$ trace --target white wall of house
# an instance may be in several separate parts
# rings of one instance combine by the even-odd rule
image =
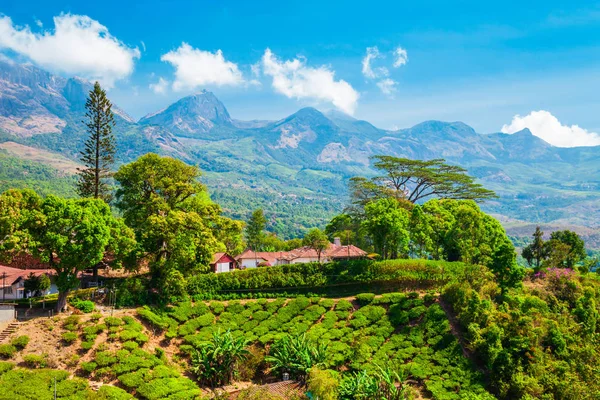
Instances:
[[[24,285],[24,281],[22,280],[9,287],[4,288],[4,294],[2,289],[0,289],[0,301],[5,300],[13,300],[20,299],[24,298],[25,294]],[[46,295],[58,293],[58,289],[55,283],[51,283],[50,288],[42,295]]]
[[[256,259],[252,258],[253,259],[241,259],[239,260],[241,268],[243,269],[250,268],[255,268],[261,263],[265,261],[261,258]]]
[[[229,272],[230,272],[230,263],[228,262],[224,262],[222,263],[216,263],[216,273]]]

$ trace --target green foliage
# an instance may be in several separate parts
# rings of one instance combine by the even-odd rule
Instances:
[[[11,340],[10,344],[20,350],[24,349],[26,347],[30,340],[29,336],[25,335],[21,335]]]
[[[91,398],[94,394],[89,388],[87,381],[78,378],[72,379],[68,379],[69,375],[68,371],[59,371],[40,369],[34,371],[30,371],[26,369],[15,368],[0,375],[0,398],[5,399],[30,399],[51,400],[53,397],[55,381],[56,383],[56,391],[58,399],[80,399]]]
[[[338,400],[338,389],[339,383],[338,372],[331,370],[323,370],[316,368],[312,368],[309,373],[309,376],[307,382],[307,387],[311,395],[321,400]]]
[[[98,390],[97,395],[100,400],[132,400],[135,398],[124,390],[120,388],[108,385],[102,385]]]
[[[14,345],[10,344],[0,344],[0,358],[6,359],[10,359],[11,358],[16,354],[17,350],[17,349]]]
[[[426,161],[380,155],[371,157],[374,162],[372,166],[383,174],[369,179],[359,177],[350,179],[350,196],[354,207],[364,206],[371,201],[387,197],[404,200],[413,203],[431,196],[449,199],[465,199],[482,201],[491,198],[497,197],[494,192],[486,189],[481,184],[475,183],[473,178],[466,173],[466,169],[455,165],[449,165],[442,159],[435,159]]]
[[[409,235],[408,227],[409,223],[409,214],[395,198],[385,198],[365,204],[363,225],[374,243],[375,251],[385,259],[393,259],[408,255]]]
[[[234,377],[236,363],[245,360],[248,356],[249,352],[246,348],[248,343],[244,338],[234,338],[230,331],[223,333],[219,331],[213,333],[212,340],[199,346],[192,355],[192,371],[198,376],[199,380],[213,386],[228,384]]]
[[[61,335],[63,342],[69,345],[73,343],[77,340],[77,334],[74,332],[66,332]]]
[[[77,309],[85,313],[90,313],[94,311],[95,309],[95,303],[89,300],[78,300],[72,303],[72,305]]]
[[[46,274],[36,275],[34,273],[30,273],[24,282],[24,287],[25,291],[29,293],[33,297],[39,297],[50,288],[51,284],[50,278]]]
[[[251,218],[248,221],[245,229],[246,241],[250,249],[257,251],[262,251],[265,244],[266,239],[266,235],[264,231],[266,226],[267,221],[265,217],[262,209],[256,209],[252,214]]]
[[[324,232],[317,228],[313,228],[304,236],[303,241],[303,245],[312,249],[316,251],[318,258],[319,263],[320,261],[322,252],[327,249],[330,244],[329,239]]]
[[[368,304],[372,303],[375,298],[375,294],[371,293],[361,293],[356,296],[356,299],[361,306],[368,305]]]
[[[273,371],[280,373],[287,372],[293,377],[304,380],[312,367],[318,367],[324,363],[326,359],[327,346],[313,341],[304,334],[292,336],[287,335],[274,342],[269,351],[269,355],[264,359],[270,364]]]
[[[66,200],[53,196],[48,196],[38,207],[30,213],[30,219],[20,228],[28,231],[36,245],[31,247],[35,254],[40,257],[42,261],[47,262],[57,273],[56,284],[59,291],[57,310],[62,310],[66,304],[66,297],[68,292],[77,286],[78,282],[77,276],[78,272],[94,266],[103,260],[105,253],[115,248],[115,243],[122,245],[126,242],[132,245],[131,241],[124,241],[123,236],[128,237],[131,232],[125,228],[118,231],[112,228],[121,224],[114,218],[108,206],[104,201],[97,199]],[[114,252],[115,262],[119,263],[121,252]]]
[[[26,365],[31,368],[45,368],[47,363],[47,357],[44,355],[32,354],[28,354],[23,356],[23,360]]]
[[[89,137],[85,143],[84,149],[81,153],[81,162],[85,165],[85,169],[79,169],[78,175],[77,190],[80,197],[87,197],[100,198],[110,203],[112,197],[112,189],[107,182],[112,176],[111,170],[115,160],[115,140],[112,130],[115,124],[111,103],[106,96],[106,92],[101,87],[97,81],[88,95],[85,106],[86,112],[86,119],[85,123]]]
[[[205,188],[198,180],[200,173],[197,167],[189,166],[178,160],[153,154],[146,154],[134,162],[121,166],[115,177],[120,186],[117,192],[117,206],[122,210],[125,222],[134,230],[137,240],[143,251],[143,256],[149,259],[153,283],[157,288],[173,283],[168,278],[172,270],[176,270],[185,276],[202,271],[207,271],[214,252],[225,245],[219,242],[216,228],[225,222],[218,205],[211,201]]]

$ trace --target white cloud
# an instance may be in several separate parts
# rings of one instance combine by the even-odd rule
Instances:
[[[600,144],[600,136],[598,133],[590,132],[576,125],[569,126],[561,124],[559,120],[549,112],[544,110],[532,111],[528,116],[522,116],[518,115],[514,116],[512,122],[503,126],[501,132],[511,134],[527,128],[536,136],[555,146],[562,147],[595,146]]]
[[[383,94],[390,95],[390,96],[396,91],[396,87],[397,82],[391,79],[387,78],[381,80],[377,82],[377,85]]]
[[[165,78],[159,77],[158,82],[149,84],[149,88],[155,93],[160,94],[165,94],[167,91],[169,83]]]
[[[378,78],[382,76],[388,76],[389,72],[386,67],[381,67],[374,70],[371,65],[372,61],[378,58],[382,58],[377,47],[375,46],[373,47],[368,47],[366,50],[366,54],[362,61],[362,72],[364,76],[370,79],[374,79]]]
[[[390,78],[389,77],[389,70],[385,67],[381,67],[373,68],[373,62],[377,59],[384,59],[386,57],[380,53],[378,47],[374,46],[375,47],[367,47],[366,54],[362,60],[362,72],[365,77],[373,80],[377,79],[378,80],[376,84],[383,94],[390,96],[396,91],[396,86],[398,82]],[[407,63],[407,51],[398,46],[393,52],[395,59],[393,66],[396,68]]]
[[[109,33],[108,29],[97,21],[81,15],[62,14],[54,18],[55,32],[46,31],[39,33],[32,32],[29,26],[19,27],[14,25],[10,17],[6,16],[0,16],[0,49],[8,49],[27,57],[41,66],[52,70],[74,75],[78,75],[89,80],[97,80],[107,87],[112,87],[117,80],[125,78],[131,74],[134,68],[134,60],[140,57],[140,51],[136,48],[130,48]]]
[[[408,58],[407,51],[401,47],[397,47],[394,51],[395,60],[393,64],[393,67],[397,68],[404,65],[408,62]]]
[[[263,73],[273,78],[272,87],[278,92],[290,98],[302,99],[307,98],[330,102],[339,109],[349,114],[353,114],[356,108],[359,96],[358,92],[347,82],[343,80],[335,80],[335,72],[325,65],[317,68],[307,66],[305,58],[296,58],[292,60],[281,61],[272,53],[270,49],[266,49],[262,59]]]
[[[365,77],[371,79],[375,79],[390,75],[390,73],[386,67],[379,67],[374,69],[371,65],[374,59],[380,58],[384,58],[379,52],[377,46],[372,47],[367,47],[367,53],[362,61],[362,72]]]
[[[172,64],[175,68],[175,80],[173,83],[173,89],[177,91],[188,89],[193,89],[207,85],[213,85],[220,86],[227,85],[236,86],[245,83],[243,76],[238,67],[238,65],[225,59],[221,50],[218,50],[214,53],[193,48],[185,42],[177,49],[169,52],[161,56],[161,60]]]

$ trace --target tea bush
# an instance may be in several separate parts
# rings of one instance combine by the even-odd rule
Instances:
[[[15,347],[20,350],[24,349],[27,345],[29,343],[30,339],[28,336],[24,335],[15,338],[11,340],[11,344]]]

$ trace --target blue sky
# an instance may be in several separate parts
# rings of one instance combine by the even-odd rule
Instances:
[[[14,35],[13,42],[0,38],[0,52],[32,61],[59,74],[94,75],[107,80],[112,100],[137,118],[164,107],[182,96],[205,88],[212,91],[225,103],[233,117],[241,119],[279,119],[306,105],[323,109],[340,108],[383,128],[407,127],[427,119],[462,120],[480,132],[511,131],[524,124],[554,130],[540,135],[568,146],[578,138],[594,145],[600,131],[599,107],[600,77],[600,4],[551,1],[458,2],[438,1],[341,2],[327,1],[104,1],[100,2],[4,0],[0,5],[6,28]],[[110,38],[123,49],[95,62],[96,71],[76,55],[52,51],[52,45],[31,46],[19,35],[27,24],[32,40],[57,34],[53,17],[68,15],[89,18],[105,27]],[[363,63],[368,47],[379,51],[365,74]],[[397,48],[407,51],[405,63],[394,68]],[[181,46],[184,42],[190,45],[187,54]],[[161,87],[149,88],[163,79]],[[76,45],[66,45],[78,54]],[[543,109],[547,114],[529,114]],[[193,76],[200,69],[205,76]],[[517,113],[524,118],[512,120]]]

